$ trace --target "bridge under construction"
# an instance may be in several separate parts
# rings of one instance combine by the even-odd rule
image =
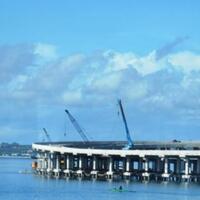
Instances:
[[[117,100],[120,110],[126,133],[126,141],[90,141],[85,134],[76,120],[68,110],[65,111],[74,127],[81,137],[83,141],[79,142],[51,142],[50,137],[45,128],[43,129],[46,136],[49,141],[41,143],[35,143],[31,146],[36,153],[36,159],[33,163],[33,168],[36,174],[50,177],[81,178],[108,179],[127,179],[131,180],[160,181],[191,182],[189,181],[200,182],[200,141],[198,142],[173,140],[168,142],[148,141],[132,141],[129,131],[124,111],[122,105],[121,100]]]
[[[80,177],[80,178],[113,179],[121,179],[142,180],[151,181],[149,180],[162,181],[174,181],[178,182],[183,181],[187,181],[200,182],[200,142],[183,142],[179,141],[165,142],[134,142],[134,148],[126,150],[122,149],[126,142],[114,141],[103,141],[101,142],[89,142],[85,144],[81,142],[41,143],[36,143],[31,146],[37,153],[37,165],[34,161],[33,167],[36,173],[45,176],[56,177],[75,178]]]

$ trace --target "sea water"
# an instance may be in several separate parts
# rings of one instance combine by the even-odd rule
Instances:
[[[174,199],[172,200],[200,200],[200,185],[196,184],[186,183],[177,184],[173,183],[145,183],[127,182],[123,181],[119,182],[99,181],[85,180],[74,180],[54,179],[50,179],[38,176],[31,174],[24,174],[18,172],[25,170],[31,170],[31,159],[1,158],[0,159],[0,200],[91,200],[132,200],[153,200],[157,199],[168,200]],[[121,185],[125,192],[116,192],[113,188],[117,188]]]

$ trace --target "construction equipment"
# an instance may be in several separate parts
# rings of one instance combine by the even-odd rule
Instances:
[[[124,112],[122,104],[120,99],[119,98],[118,102],[121,113],[125,128],[127,141],[128,142],[127,145],[122,149],[129,149],[133,148],[133,142],[130,135],[127,123]]]
[[[83,140],[84,144],[85,143],[89,142],[89,140],[84,132],[81,128],[77,121],[76,120],[71,114],[68,110],[65,110],[65,111],[67,114],[71,122],[76,130],[79,134]]]
[[[51,142],[51,140],[50,136],[45,128],[43,128],[43,130],[47,139],[47,142]]]

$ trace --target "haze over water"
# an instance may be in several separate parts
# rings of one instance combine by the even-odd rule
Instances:
[[[56,200],[89,200],[87,199],[98,200],[120,199],[127,200],[133,199],[136,200],[147,200],[145,199],[152,200],[157,199],[168,200],[172,198],[178,200],[188,200],[190,199],[195,200],[200,199],[199,185],[193,184],[189,184],[181,183],[183,184],[163,183],[160,184],[156,183],[139,183],[133,182],[127,183],[123,181],[119,182],[97,181],[66,180],[60,179],[50,179],[44,178],[30,174],[20,174],[19,172],[20,170],[31,169],[31,160],[27,159],[6,159],[0,158],[0,199],[3,200],[49,200],[53,199]],[[126,192],[113,192],[113,188],[121,186],[122,185]]]

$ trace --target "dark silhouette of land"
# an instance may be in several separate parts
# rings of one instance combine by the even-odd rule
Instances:
[[[0,143],[0,156],[11,156],[15,157],[13,156],[20,157],[31,157],[32,152],[31,145],[23,145],[16,143],[6,143],[2,142],[4,143]]]

